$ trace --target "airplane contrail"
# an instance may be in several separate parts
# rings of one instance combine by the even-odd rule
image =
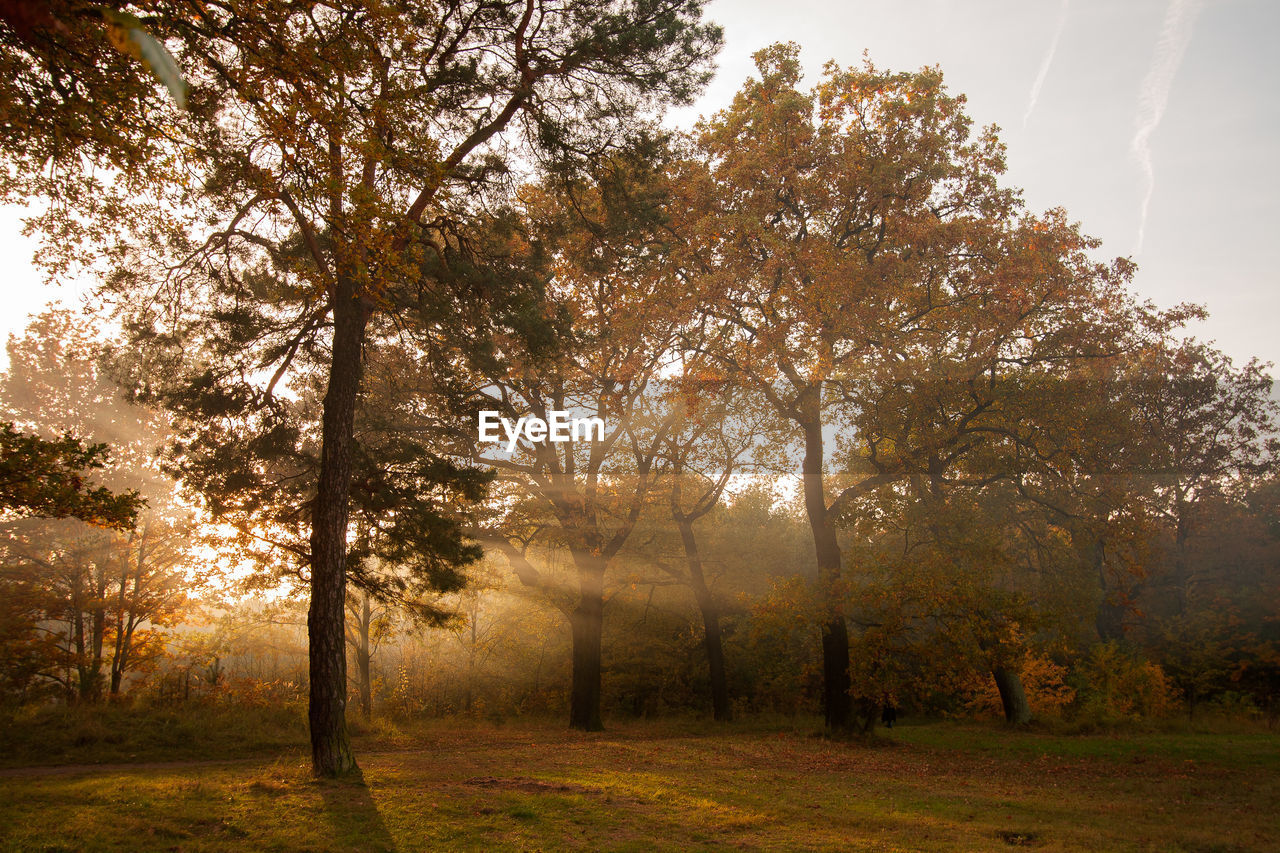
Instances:
[[[1063,0],[1049,48],[1043,59],[1031,89],[1028,104],[1023,121],[1024,130],[1036,105],[1042,88],[1053,60],[1066,24],[1070,2],[1070,0]]]
[[[1172,0],[1167,10],[1151,65],[1141,85],[1135,133],[1131,146],[1143,172],[1146,183],[1139,226],[1136,254],[1141,254],[1150,204],[1154,191],[1154,173],[1150,145],[1150,137],[1162,119],[1176,72],[1190,41],[1195,20],[1203,0]]]

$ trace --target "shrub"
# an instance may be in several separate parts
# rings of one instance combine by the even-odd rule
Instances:
[[[1076,664],[1073,679],[1077,688],[1076,712],[1078,717],[1103,722],[1142,718],[1168,716],[1178,707],[1179,695],[1159,665],[1145,660],[1126,650],[1114,641],[1095,645],[1086,657]]]
[[[1021,666],[1022,683],[1033,715],[1040,718],[1059,718],[1067,706],[1075,700],[1076,692],[1067,681],[1067,670],[1043,654],[1027,650]],[[982,717],[997,717],[1003,715],[1003,708],[997,687],[989,672],[974,673],[973,679],[966,685],[965,709],[972,715]]]

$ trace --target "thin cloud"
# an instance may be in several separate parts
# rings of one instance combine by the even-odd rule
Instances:
[[[1025,128],[1031,115],[1035,108],[1048,73],[1051,66],[1066,24],[1070,4],[1070,0],[1063,0],[1059,13],[1049,48],[1043,59],[1031,89],[1028,104],[1023,121],[1023,127]]]
[[[1131,147],[1145,177],[1145,188],[1135,254],[1140,254],[1144,243],[1147,220],[1155,183],[1150,144],[1150,138],[1163,117],[1174,78],[1191,38],[1195,20],[1201,8],[1202,0],[1172,0],[1166,13],[1151,66],[1141,86],[1135,132]]]

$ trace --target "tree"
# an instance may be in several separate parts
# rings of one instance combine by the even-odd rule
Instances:
[[[731,386],[717,388],[711,383],[698,382],[697,370],[687,366],[668,403],[677,415],[666,437],[660,474],[666,481],[667,511],[678,532],[684,559],[683,572],[665,560],[654,560],[663,571],[690,587],[702,618],[704,647],[707,657],[714,720],[727,721],[732,717],[721,629],[721,610],[709,585],[693,525],[716,509],[734,476],[744,473],[748,466],[747,458],[758,443],[764,425],[743,392]]]
[[[1272,379],[1255,359],[1237,370],[1226,355],[1206,345],[1186,341],[1180,345],[1155,349],[1135,365],[1137,374],[1130,384],[1140,431],[1150,454],[1149,463],[1158,510],[1172,528],[1172,571],[1168,580],[1176,614],[1185,610],[1188,595],[1194,595],[1196,577],[1188,558],[1190,540],[1200,532],[1199,510],[1220,496],[1239,500],[1253,478],[1272,470],[1280,452],[1280,405],[1271,397]]]
[[[189,530],[150,517],[127,535],[98,530],[76,522],[27,523],[11,526],[0,543],[0,587],[6,595],[31,604],[26,620],[29,651],[39,638],[46,640],[43,658],[31,659],[34,676],[61,685],[68,700],[89,701],[121,694],[128,674],[150,670],[164,651],[164,632],[190,611],[189,588],[200,583],[186,574]]]
[[[1088,576],[1081,580],[1077,555],[1065,530],[1040,507],[1021,498],[1006,477],[976,478],[972,460],[935,478],[916,473],[861,500],[848,525],[852,622],[857,626],[854,690],[869,728],[885,696],[895,704],[932,702],[941,685],[956,685],[981,672],[991,678],[1009,723],[1029,723],[1031,708],[1021,682],[1021,669],[1033,644],[1037,651],[1060,651],[1075,637],[1081,599],[1088,600]]]
[[[10,367],[0,379],[0,407],[6,416],[34,429],[105,438],[117,449],[109,463],[98,458],[99,475],[122,496],[113,502],[138,507],[144,494],[149,505],[109,531],[96,527],[102,521],[93,515],[81,521],[41,521],[34,519],[7,525],[3,542],[5,592],[28,604],[24,630],[45,642],[26,644],[28,652],[40,645],[47,653],[35,674],[61,683],[68,694],[84,700],[121,693],[127,674],[148,668],[163,649],[162,629],[188,610],[187,590],[202,583],[204,573],[193,572],[189,563],[191,523],[187,510],[173,501],[174,483],[159,471],[155,454],[168,436],[166,418],[126,401],[107,370],[110,348],[93,323],[64,310],[50,310],[34,319],[24,334],[9,341]],[[6,457],[5,464],[22,462],[22,457]],[[104,486],[93,493],[111,496]]]
[[[973,136],[962,97],[949,96],[936,69],[894,74],[866,66],[845,71],[829,63],[822,81],[809,93],[798,92],[799,62],[795,45],[776,45],[756,54],[761,80],[749,79],[731,106],[701,127],[696,148],[710,166],[690,165],[686,233],[690,235],[686,267],[706,300],[705,316],[718,328],[706,350],[726,372],[765,398],[801,446],[803,493],[819,567],[819,600],[828,603],[823,631],[824,703],[829,727],[851,729],[849,642],[839,528],[860,498],[915,474],[936,482],[979,445],[1012,434],[1000,420],[1002,395],[1061,364],[1113,352],[1112,337],[1144,317],[1122,293],[1132,265],[1095,263],[1086,253],[1097,247],[1057,210],[1036,218],[1023,210],[1016,192],[998,185],[1005,159],[993,128]],[[836,431],[840,476],[829,479],[828,434]]]
[[[389,637],[394,628],[394,621],[387,607],[375,602],[367,590],[359,590],[349,594],[347,606],[350,618],[347,624],[347,640],[353,646],[357,667],[357,688],[359,695],[362,715],[367,721],[373,717],[373,687],[371,669],[373,658],[381,644]]]
[[[315,364],[323,390],[315,496],[307,505],[311,640],[310,718],[314,770],[327,776],[355,768],[344,724],[345,676],[344,629],[346,542],[356,414],[369,332],[394,333],[379,320],[393,306],[419,307],[427,317],[477,317],[481,341],[492,340],[488,298],[499,297],[504,269],[485,276],[458,270],[471,259],[475,222],[498,197],[518,154],[565,169],[621,141],[643,108],[688,99],[706,77],[704,66],[719,41],[716,28],[702,23],[695,0],[617,0],[604,6],[582,0],[421,4],[346,3],[318,8],[276,4],[245,11],[199,4],[175,4],[171,25],[190,87],[190,118],[167,153],[194,177],[167,182],[168,198],[136,226],[110,290],[132,304],[129,326],[144,345],[167,333],[208,360],[207,370],[188,372],[212,415],[249,411],[269,423],[291,368]]]
[[[5,419],[0,436],[4,451],[0,458],[0,501],[5,509],[21,514],[58,518],[75,517],[92,524],[124,531],[131,529],[147,499],[156,500],[166,491],[142,471],[154,470],[145,443],[160,440],[152,415],[126,404],[100,363],[104,349],[93,324],[64,310],[50,309],[33,320],[23,336],[11,338],[7,344],[10,366],[0,382],[0,409]],[[90,470],[109,480],[116,490],[91,485],[85,477]],[[98,441],[87,445],[78,437],[90,436]],[[138,476],[124,474],[130,467],[138,470]]]
[[[118,563],[112,632],[114,636],[111,661],[109,692],[112,697],[119,695],[126,674],[153,662],[163,651],[163,637],[160,629],[169,626],[186,614],[190,604],[188,589],[198,585],[198,580],[189,577],[182,571],[191,534],[190,525],[167,523],[159,519],[148,519],[114,547]]]
[[[519,549],[514,546],[532,519],[543,542],[567,549],[572,557],[577,581],[568,615],[573,639],[573,686],[570,698],[570,727],[601,730],[602,641],[607,569],[623,548],[643,513],[673,417],[662,409],[656,391],[687,308],[687,295],[660,274],[659,262],[667,240],[661,217],[662,181],[657,162],[643,149],[602,161],[590,179],[529,190],[531,215],[557,256],[551,299],[571,321],[572,337],[558,357],[476,382],[476,408],[494,410],[513,421],[530,414],[545,420],[553,410],[599,419],[605,429],[585,441],[555,442],[523,439],[513,453],[486,452],[480,457],[517,496],[482,535],[506,554],[522,580],[541,586],[541,578],[522,552],[534,538],[526,535]]]
[[[6,201],[42,200],[49,205],[39,218],[44,229],[67,227],[70,210],[111,217],[130,193],[161,177],[167,167],[162,152],[174,106],[185,103],[185,84],[175,62],[161,41],[172,33],[167,23],[180,3],[161,9],[150,3],[146,23],[127,11],[128,3],[91,3],[80,0],[4,0],[0,5],[0,155],[9,167],[0,172],[0,197]],[[171,102],[161,95],[155,81],[139,70],[139,63],[168,88]],[[113,182],[102,178],[102,169],[109,169],[120,178]]]
[[[911,314],[915,307],[893,297],[898,282],[910,283],[923,255],[901,251],[900,242],[914,224],[940,232],[932,207],[935,184],[942,192],[962,174],[995,162],[994,142],[965,147],[968,129],[957,100],[943,97],[937,74],[897,75],[842,73],[829,66],[825,83],[809,96],[798,92],[799,52],[794,45],[776,45],[755,55],[761,80],[749,79],[731,106],[700,129],[699,148],[711,167],[701,183],[694,180],[690,232],[698,239],[693,265],[713,317],[723,328],[724,345],[710,350],[731,373],[767,399],[779,417],[794,424],[803,448],[803,490],[819,568],[820,598],[830,605],[822,627],[824,710],[830,728],[851,728],[848,626],[840,606],[842,565],[835,523],[854,491],[831,502],[826,492],[824,425],[832,413],[828,380],[840,372],[851,376]],[[1010,204],[998,197],[972,200],[956,194],[942,209],[963,215],[981,202]],[[880,267],[913,261],[881,276]]]
[[[1143,503],[1153,519],[1148,535],[1151,553],[1141,585],[1133,592],[1144,617],[1137,621],[1137,639],[1154,652],[1193,713],[1198,702],[1227,689],[1250,649],[1261,653],[1267,645],[1249,634],[1265,628],[1271,583],[1255,573],[1258,562],[1265,562],[1265,540],[1248,505],[1258,485],[1273,471],[1280,448],[1280,407],[1272,397],[1272,379],[1256,359],[1239,368],[1213,347],[1192,341],[1174,342],[1151,349],[1132,364],[1126,386],[1132,407],[1136,443],[1145,456]],[[1251,593],[1244,599],[1236,593],[1247,585]]]
[[[101,486],[93,486],[86,481],[85,472],[107,467],[109,449],[105,443],[86,445],[69,433],[57,440],[47,440],[19,432],[11,422],[0,423],[0,509],[20,515],[59,518],[73,517],[92,524],[126,530],[134,524],[143,500],[134,491],[116,494]]]

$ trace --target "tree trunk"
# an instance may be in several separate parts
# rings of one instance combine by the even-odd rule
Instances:
[[[1174,568],[1176,615],[1183,616],[1187,611],[1191,585],[1191,573],[1188,552],[1189,527],[1188,520],[1188,507],[1182,487],[1176,487],[1175,492],[1175,515],[1173,561]]]
[[[704,643],[708,660],[714,720],[727,721],[732,718],[728,692],[726,671],[718,609],[706,584],[691,520],[682,516],[676,519],[681,536],[690,576],[690,581],[704,624]]]
[[[121,663],[123,659],[124,629],[128,583],[131,573],[131,566],[128,553],[121,558],[122,568],[119,580],[119,591],[117,599],[117,610],[115,616],[115,631],[114,646],[110,674],[109,697],[114,698],[118,695],[123,674]],[[129,543],[133,542],[133,534],[125,541]]]
[[[345,722],[347,686],[345,642],[345,572],[354,415],[362,369],[362,347],[368,314],[350,282],[339,280],[333,305],[334,337],[328,385],[323,405],[321,465],[310,534],[311,596],[308,618],[309,654],[309,717],[314,773],[323,776],[339,775],[356,769]]]
[[[85,625],[85,618],[79,604],[73,603],[74,611],[72,636],[74,643],[74,658],[76,670],[76,697],[78,701],[87,701],[90,686]]]
[[[370,646],[371,610],[368,592],[361,592],[361,614],[356,654],[358,673],[358,688],[360,695],[362,716],[367,720],[372,719],[371,653]]]
[[[119,695],[123,680],[123,676],[127,673],[131,664],[132,640],[137,624],[132,612],[123,627],[123,640],[117,643],[117,652],[112,661],[111,673],[110,696],[114,698]]]
[[[595,555],[574,553],[580,580],[580,596],[578,605],[570,615],[573,645],[572,654],[572,684],[570,704],[570,728],[586,731],[602,731],[603,727],[600,709],[601,695],[603,608],[603,583],[605,568],[603,559]]]
[[[73,601],[75,611],[74,636],[75,634],[78,701],[83,702],[95,701],[101,698],[104,637],[106,626],[105,608],[102,603],[105,599],[105,584],[88,574],[89,585],[85,591],[89,599],[89,603],[81,603],[78,595]]]
[[[1123,605],[1115,601],[1115,592],[1111,587],[1106,571],[1106,542],[1100,535],[1094,543],[1093,559],[1096,572],[1098,576],[1101,593],[1101,597],[1095,617],[1095,629],[1101,641],[1118,641],[1124,639],[1124,619],[1127,611]]]
[[[127,555],[125,559],[126,570],[121,577],[121,589],[119,599],[119,611],[117,615],[117,632],[111,670],[110,697],[118,697],[124,674],[128,671],[132,649],[132,639],[139,620],[134,607],[141,597],[141,586],[146,557],[146,527],[138,535],[137,559],[130,578],[130,566]],[[132,601],[127,594],[127,587],[132,579]]]
[[[849,636],[841,598],[842,554],[827,509],[824,479],[824,445],[818,407],[821,391],[820,386],[810,392],[805,402],[810,414],[803,424],[805,451],[802,467],[805,505],[814,541],[820,594],[826,598],[827,616],[822,628],[823,678],[823,707],[827,727],[833,730],[852,731],[855,726],[851,696]]]
[[[822,628],[824,718],[828,728],[835,731],[854,731],[856,727],[850,690],[852,685],[849,670],[850,662],[849,639],[847,624],[842,614],[835,614]]]
[[[995,667],[992,671],[1000,696],[1004,712],[1007,722],[1017,725],[1025,725],[1031,721],[1031,712],[1021,680],[1020,673],[1016,670],[1003,667]]]
[[[474,696],[474,676],[476,651],[478,636],[477,632],[478,604],[472,608],[470,615],[469,626],[470,641],[467,647],[467,662],[464,697],[463,708],[465,713],[470,714],[473,708]]]
[[[92,654],[88,682],[90,689],[88,698],[98,702],[102,697],[102,673],[104,662],[104,649],[106,626],[105,597],[105,583],[99,587],[95,608],[91,613],[90,623],[92,630]]]

